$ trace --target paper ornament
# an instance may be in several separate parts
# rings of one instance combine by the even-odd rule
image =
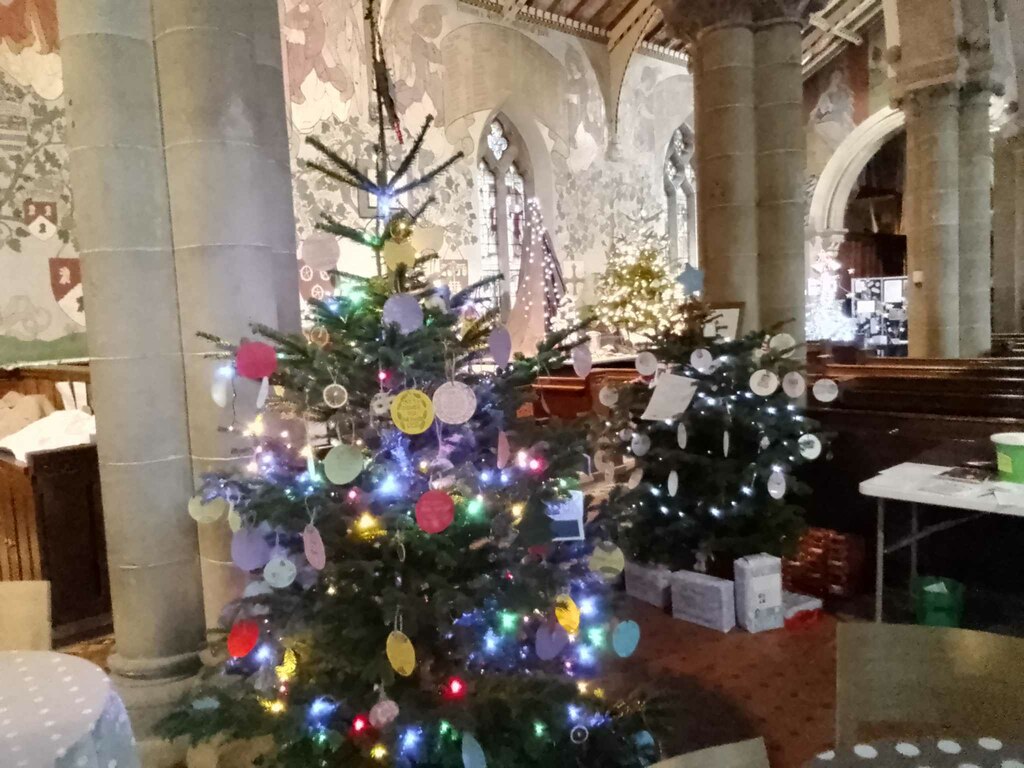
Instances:
[[[416,250],[414,246],[410,241],[406,240],[399,242],[394,239],[389,239],[385,243],[382,249],[382,255],[386,266],[393,271],[402,265],[410,265],[414,264],[416,257]]]
[[[263,574],[264,580],[271,586],[277,589],[283,589],[291,585],[295,580],[297,573],[296,565],[288,558],[282,555],[276,555],[271,558],[264,567]]]
[[[783,471],[775,470],[770,475],[767,482],[767,489],[770,496],[774,499],[778,500],[783,498],[786,492],[786,479]]]
[[[496,365],[500,368],[506,366],[509,362],[511,355],[512,343],[509,331],[503,327],[499,327],[492,330],[488,338],[488,346],[492,357]]]
[[[389,412],[392,400],[391,396],[385,392],[379,392],[372,397],[370,403],[370,411],[373,416],[380,417],[387,415]]]
[[[666,483],[667,490],[670,497],[674,497],[678,491],[679,477],[676,470],[672,470],[669,474]]]
[[[396,294],[387,299],[383,307],[382,320],[385,325],[396,324],[402,334],[412,333],[423,326],[423,311],[417,298],[411,294]]]
[[[412,675],[416,665],[416,658],[414,646],[408,637],[403,633],[397,630],[390,633],[386,642],[386,653],[388,660],[395,672],[404,677]]]
[[[578,377],[585,378],[590,372],[593,366],[593,362],[591,353],[588,347],[584,345],[578,345],[572,349],[571,356],[574,371]]]
[[[544,661],[550,661],[556,658],[569,645],[570,639],[568,634],[562,626],[556,623],[546,622],[537,630],[535,638],[535,649],[538,657]]]
[[[461,382],[451,381],[443,384],[435,391],[432,400],[434,413],[439,421],[452,425],[464,424],[471,419],[477,408],[477,398],[472,388]]]
[[[323,402],[328,406],[335,409],[343,407],[348,402],[349,396],[347,389],[343,386],[337,383],[333,383],[326,386],[323,391],[322,396]]]
[[[242,342],[236,351],[235,368],[240,376],[257,381],[272,375],[277,370],[277,357],[275,349],[264,342]]]
[[[772,337],[769,342],[769,347],[772,352],[787,357],[791,356],[795,350],[796,344],[794,337],[787,333],[781,333]]]
[[[195,495],[188,501],[188,514],[197,522],[203,524],[209,524],[221,519],[228,513],[230,505],[223,497],[215,497],[206,502],[201,495]]]
[[[455,507],[453,499],[446,492],[439,490],[429,490],[420,497],[415,506],[415,515],[417,523],[421,529],[428,533],[435,534],[442,532],[450,526],[454,519]]]
[[[585,743],[589,737],[589,731],[585,726],[577,725],[570,732],[570,740],[575,744],[579,745]]]
[[[211,396],[216,405],[222,408],[226,407],[231,398],[232,390],[232,382],[229,376],[221,374],[217,374],[211,386]]]
[[[641,634],[639,625],[635,621],[627,620],[617,624],[612,633],[612,646],[615,653],[621,658],[627,658],[633,654],[638,646]]]
[[[797,371],[791,371],[784,376],[782,380],[782,386],[783,390],[788,397],[795,399],[801,397],[804,393],[806,389],[806,382],[803,376]]]
[[[759,445],[761,451],[767,450],[770,447],[771,443],[770,439],[766,435],[761,438]]]
[[[326,346],[330,340],[330,336],[328,331],[323,325],[313,325],[306,333],[308,340],[313,344],[322,348]]]
[[[431,398],[419,389],[407,389],[398,394],[391,403],[390,410],[392,419],[397,427],[406,434],[415,435],[425,432],[433,422],[434,416],[434,410]]]
[[[228,526],[232,533],[234,533],[241,529],[243,525],[243,521],[240,514],[233,505],[229,505],[227,517]]]
[[[551,519],[551,540],[556,542],[567,541],[581,541],[585,538],[584,531],[585,499],[583,492],[578,490],[570,490],[568,498],[546,503],[545,508],[546,513]]]
[[[252,599],[268,596],[273,594],[273,590],[265,581],[260,580],[250,582],[243,591],[243,598]],[[269,606],[254,603],[246,605],[246,611],[253,616],[261,616],[269,614],[270,610]]]
[[[666,372],[659,377],[646,408],[641,418],[645,420],[662,420],[671,419],[686,411],[691,403],[696,391],[697,382],[691,378]]]
[[[817,459],[822,453],[822,443],[816,435],[808,434],[800,437],[798,441],[798,448],[800,453],[805,459],[813,461]]]
[[[638,487],[642,481],[643,477],[643,469],[637,468],[631,472],[629,477],[627,480],[627,487],[630,489],[634,489]]]
[[[502,431],[498,433],[497,444],[497,449],[496,464],[499,469],[504,468],[508,463],[511,457],[511,451],[509,441],[506,433]]]
[[[699,348],[692,353],[690,357],[690,363],[693,368],[701,372],[707,372],[711,367],[714,361],[713,356],[709,350],[705,348]]]
[[[331,448],[323,458],[323,468],[324,474],[328,481],[337,485],[345,485],[351,483],[362,471],[364,464],[364,456],[358,449],[353,446],[345,444],[341,444]]]
[[[304,555],[311,566],[318,571],[323,569],[326,564],[326,555],[324,543],[321,534],[315,525],[311,523],[304,527],[302,534]]]
[[[589,562],[590,570],[597,573],[606,580],[610,581],[615,579],[623,572],[625,565],[624,553],[612,542],[599,542],[590,557]]]
[[[396,720],[400,712],[399,704],[389,699],[383,699],[373,706],[369,713],[369,722],[375,729],[382,730]]]
[[[598,399],[601,405],[611,408],[616,405],[619,399],[619,395],[617,389],[608,385],[606,385],[601,387],[598,393]]]
[[[651,445],[651,439],[648,435],[638,432],[632,436],[630,447],[635,456],[641,457],[645,455],[649,452]]]
[[[833,401],[838,397],[839,391],[838,385],[833,379],[823,378],[815,382],[812,388],[813,395],[819,401],[825,403],[829,403]]]
[[[685,450],[688,440],[688,434],[686,426],[684,423],[680,423],[677,428],[677,444],[681,450]]]
[[[259,639],[260,633],[259,626],[254,620],[243,619],[234,623],[227,637],[227,650],[232,658],[241,658],[248,655],[255,647]]]
[[[271,549],[263,532],[254,528],[242,528],[232,535],[231,550],[232,560],[239,568],[245,571],[250,571],[265,567],[271,556]]]
[[[756,394],[763,397],[770,396],[776,392],[779,386],[779,377],[771,370],[761,369],[754,372],[751,376],[749,382],[750,389]]]
[[[723,431],[723,439],[722,448],[724,457],[728,457],[730,450],[730,433],[727,431]]]
[[[652,376],[656,373],[658,366],[658,361],[655,355],[647,350],[638,354],[635,360],[635,369],[643,376]]]
[[[556,597],[555,602],[555,619],[567,633],[574,634],[578,631],[580,623],[580,611],[577,605],[571,597],[571,596],[563,594]]]
[[[462,737],[462,759],[464,768],[487,768],[487,763],[485,754],[481,746],[474,736],[468,733],[464,733]]]

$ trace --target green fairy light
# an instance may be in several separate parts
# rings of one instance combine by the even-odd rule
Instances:
[[[500,624],[502,631],[507,632],[515,631],[518,625],[518,616],[516,613],[509,611],[502,611],[499,615]]]
[[[603,648],[605,644],[605,632],[603,627],[592,627],[587,630],[587,637],[590,644],[596,648]]]
[[[547,730],[547,726],[541,720],[536,720],[533,724],[533,728],[534,736],[538,738],[543,738]]]

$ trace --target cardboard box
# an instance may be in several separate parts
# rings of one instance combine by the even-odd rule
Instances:
[[[782,596],[782,569],[781,559],[767,554],[759,554],[737,559],[734,563],[735,589],[735,599],[737,614],[737,623],[743,628],[752,633],[782,628],[784,624]]]
[[[625,568],[625,581],[627,594],[633,597],[661,608],[667,607],[670,602],[670,582],[671,572],[665,566],[654,566],[644,565],[632,562],[627,562]]]
[[[674,617],[722,632],[729,632],[736,624],[736,613],[733,581],[704,574],[687,571],[681,571],[671,574],[671,595],[672,613]]]

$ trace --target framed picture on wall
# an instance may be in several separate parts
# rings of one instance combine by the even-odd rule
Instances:
[[[704,338],[713,338],[720,337],[727,340],[737,338],[741,322],[742,314],[745,305],[740,303],[711,304],[712,315],[704,327]]]

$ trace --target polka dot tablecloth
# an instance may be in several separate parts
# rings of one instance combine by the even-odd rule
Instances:
[[[828,751],[820,754],[810,763],[810,768],[1024,768],[1024,744],[1007,742],[991,737],[911,739],[858,744],[851,749],[839,751]]]
[[[4,768],[140,768],[131,728],[123,705],[103,671],[91,663],[78,658],[51,652],[0,652],[0,765]]]

